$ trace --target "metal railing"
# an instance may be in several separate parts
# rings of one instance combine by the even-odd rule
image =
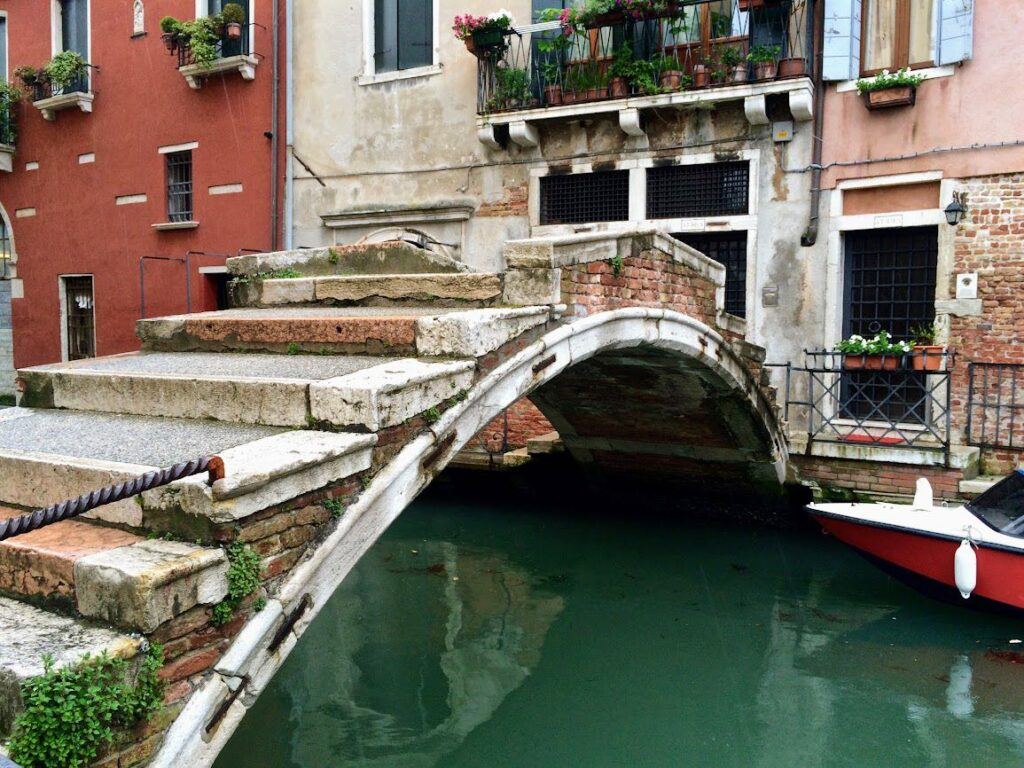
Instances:
[[[681,0],[666,5],[664,11],[635,18],[620,10],[596,18],[583,29],[563,28],[558,21],[544,22],[510,30],[498,40],[473,40],[473,53],[478,57],[477,110],[481,114],[622,98],[689,89],[708,88],[807,75],[812,58],[810,26],[814,0],[769,0],[748,10],[755,0]],[[746,61],[749,53],[768,55],[770,62]]]
[[[1024,392],[1018,393],[1018,386],[1024,387],[1024,364],[972,362],[968,368],[967,433],[968,444],[986,448],[1001,448],[1013,450],[1024,450]]]
[[[955,352],[929,352],[885,356],[851,355],[827,351],[807,351],[805,366],[795,366],[791,363],[767,365],[785,370],[785,419],[792,425],[805,430],[809,448],[815,442],[891,447],[912,447],[942,452],[948,461],[951,431],[951,371],[955,364]]]
[[[240,37],[231,37],[226,27],[222,32],[216,44],[217,58],[221,59],[241,55],[248,55],[250,51],[250,37],[248,27],[243,26]],[[180,39],[175,42],[174,50],[177,55],[177,64],[179,68],[193,65],[197,63],[192,49],[188,43],[187,39]]]
[[[57,85],[47,79],[38,80],[32,84],[32,100],[36,102],[56,96],[78,93],[91,93],[91,75],[92,65],[86,65],[85,71],[65,84]]]
[[[12,146],[16,144],[17,138],[17,129],[16,114],[17,102],[6,97],[0,96],[0,145],[5,145]],[[2,257],[2,252],[0,252],[0,257]]]

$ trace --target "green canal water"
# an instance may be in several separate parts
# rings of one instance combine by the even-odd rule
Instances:
[[[1024,658],[1010,639],[1024,638],[1024,622],[951,608],[919,597],[822,534],[691,522],[678,512],[661,512],[638,494],[633,508],[520,500],[501,491],[473,498],[431,493],[415,503],[374,547],[323,610],[222,753],[216,768],[359,766],[365,768],[478,768],[751,766],[1024,766]]]

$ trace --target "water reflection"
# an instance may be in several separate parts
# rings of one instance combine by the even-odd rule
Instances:
[[[218,768],[355,766],[409,768],[693,766],[1016,766],[1024,762],[1024,659],[1007,640],[1024,633],[1018,622],[933,604],[898,585],[832,541],[809,535],[698,525],[679,519],[609,516],[548,506],[468,505],[429,500],[413,507],[374,548],[324,610],[219,759]]]

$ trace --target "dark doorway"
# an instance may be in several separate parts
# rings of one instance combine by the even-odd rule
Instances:
[[[95,357],[95,314],[92,276],[63,277],[65,293],[66,351],[68,360],[76,360]]]

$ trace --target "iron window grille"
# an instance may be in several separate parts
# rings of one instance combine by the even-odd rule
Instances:
[[[967,443],[984,448],[1000,448],[1012,450],[1024,450],[1024,393],[1017,393],[1018,386],[1024,386],[1024,365],[1005,363],[970,363],[968,378],[969,383],[967,409]]]
[[[540,224],[574,224],[596,222],[627,221],[629,217],[629,170],[543,176],[540,180]]]
[[[870,337],[881,331],[888,331],[895,340],[910,339],[916,326],[930,326],[934,322],[937,255],[937,230],[933,227],[903,228],[854,231],[846,233],[844,337],[854,334]],[[917,421],[923,417],[915,408],[927,383],[923,374],[897,375],[883,372],[876,374],[850,374],[844,384],[851,388],[851,397],[843,397],[850,417],[863,418],[883,407],[887,416],[900,421]]]
[[[737,215],[747,214],[749,210],[749,163],[745,161],[654,167],[647,170],[647,219],[661,219]]]
[[[192,151],[187,151],[168,153],[166,157],[167,169],[167,187],[168,221],[173,222],[180,222],[191,221],[194,215],[193,202]]]
[[[95,336],[93,280],[91,276],[64,277],[67,342],[67,357],[69,361],[95,357]]]
[[[726,267],[725,304],[726,312],[745,319],[747,251],[747,231],[716,233],[678,233],[671,235]]]

